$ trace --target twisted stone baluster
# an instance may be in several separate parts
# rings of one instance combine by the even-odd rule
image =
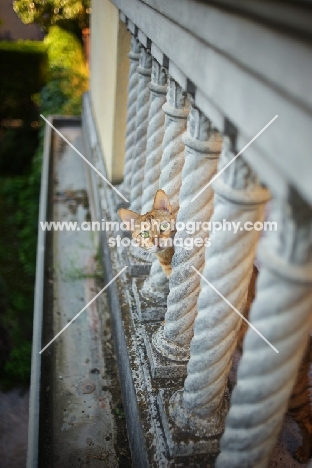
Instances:
[[[178,231],[175,236],[175,240],[180,239],[182,243],[187,237],[193,241],[200,238],[204,239],[209,237],[209,232],[202,230],[201,222],[210,220],[213,209],[213,191],[211,185],[191,204],[192,199],[207,183],[217,171],[217,164],[221,149],[222,139],[218,132],[213,129],[210,122],[201,111],[192,105],[188,119],[187,132],[183,137],[185,148],[184,156],[185,160],[182,173],[182,184],[179,197],[180,207],[177,218],[177,222],[190,223],[201,223],[193,234],[189,234],[185,231]],[[153,343],[157,350],[167,357],[177,360],[189,360],[189,346],[193,333],[193,324],[196,314],[196,305],[200,287],[200,278],[191,267],[196,267],[200,272],[203,268],[205,259],[205,245],[198,247],[194,245],[190,250],[186,250],[182,247],[176,246],[172,264],[173,269],[169,281],[170,291],[167,304],[167,311],[165,317],[165,323],[153,337]]]
[[[216,434],[222,432],[227,405],[225,394],[228,377],[236,344],[237,331],[241,321],[239,315],[202,279],[201,288],[197,304],[198,312],[194,325],[194,334],[190,348],[190,358],[187,369],[187,376],[184,386],[184,391],[178,391],[172,397],[170,403],[170,412],[177,425],[189,427],[198,435]],[[206,251],[203,275],[230,303],[240,311],[244,309],[248,287],[252,272],[255,249],[259,235],[256,230],[248,231],[238,229],[236,234],[228,230],[211,233],[211,246]],[[240,221],[242,227],[246,221],[255,222],[263,219],[264,204],[269,198],[267,190],[260,186],[255,176],[242,158],[238,158],[218,177],[213,185],[215,190],[214,211],[210,222]],[[222,152],[220,159],[219,171],[236,155],[230,149],[229,137],[224,137]]]
[[[125,162],[124,165],[124,179],[120,188],[123,194],[128,198],[130,197],[131,182],[132,176],[135,140],[136,126],[136,116],[138,77],[137,68],[140,55],[140,42],[132,34],[130,52],[128,55],[130,62],[129,76],[128,93],[127,113],[126,132]]]
[[[130,205],[130,209],[141,214],[141,204],[145,162],[148,120],[149,109],[150,105],[150,91],[148,85],[151,75],[152,58],[149,51],[142,47],[139,63],[137,69],[139,76],[136,115],[136,129],[135,142],[134,157],[132,161],[133,166],[131,186]]]
[[[164,134],[165,115],[162,107],[166,101],[167,81],[167,74],[164,68],[153,58],[151,81],[149,88],[151,92],[151,97],[148,121],[149,121],[147,133],[146,160],[144,171],[144,175],[142,199],[142,212],[146,213],[152,208],[154,197],[159,187],[160,165],[162,154],[162,145]]]
[[[271,215],[271,221],[277,221],[277,231],[268,233],[259,248],[261,267],[257,288],[257,295],[250,314],[250,321],[278,350],[279,354],[275,353],[252,329],[248,330],[243,347],[243,354],[238,371],[238,380],[232,396],[231,407],[227,418],[225,431],[221,441],[221,453],[217,461],[217,468],[258,468],[267,467],[280,430],[291,392],[297,376],[297,371],[304,352],[312,323],[312,209],[291,189],[288,202],[275,201],[275,210]]]
[[[170,77],[168,85],[167,100],[163,107],[165,114],[165,130],[163,142],[163,155],[161,161],[161,172],[159,184],[159,188],[165,191],[169,198],[173,213],[176,214],[179,208],[179,193],[181,185],[182,175],[182,170],[184,162],[184,144],[182,138],[182,134],[186,131],[187,118],[189,111],[189,103],[187,98],[181,87],[175,80]]]
[[[145,213],[151,209],[156,192],[159,187],[160,165],[162,154],[162,146],[164,131],[165,114],[162,108],[166,100],[167,80],[167,73],[154,58],[153,60],[152,73],[152,79],[150,84],[151,96],[151,102],[149,116],[149,122],[147,138],[147,147],[146,151],[147,157],[144,172],[144,176],[142,200],[142,212]],[[154,258],[151,268],[150,275],[145,281],[141,292],[144,297],[150,299],[162,299],[164,292],[168,294],[168,281],[157,259]],[[150,283],[149,279],[152,278],[154,288]]]
[[[175,80],[170,77],[169,80],[166,98],[166,103],[162,106],[165,113],[165,131],[163,141],[163,152],[161,160],[161,173],[159,183],[159,188],[163,189],[168,196],[175,215],[178,210],[179,205],[178,202],[179,192],[181,184],[181,174],[184,161],[183,153],[184,151],[184,144],[182,139],[182,135],[186,128],[186,121],[189,110],[189,103],[186,96],[181,87]],[[168,281],[162,270],[162,269],[157,259],[152,265],[149,277],[146,280],[142,289],[142,295],[149,299],[158,299],[169,292],[168,285]]]

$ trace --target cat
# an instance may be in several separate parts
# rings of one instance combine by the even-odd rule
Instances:
[[[155,253],[166,276],[169,278],[172,271],[171,261],[174,253],[173,238],[176,232],[174,228],[175,220],[168,197],[164,191],[160,189],[156,193],[151,211],[141,215],[130,210],[123,208],[119,209],[118,213],[122,221],[133,225],[132,238],[136,240],[139,246],[148,253]]]
[[[302,436],[302,444],[295,452],[294,457],[301,463],[306,463],[311,455],[312,449],[312,411],[310,397],[310,387],[311,387],[309,375],[310,367],[312,360],[312,337],[310,336],[304,356],[299,367],[297,377],[288,405],[288,413],[298,425]],[[251,305],[255,297],[255,289],[258,271],[255,266],[253,272],[249,286],[246,306],[243,315],[248,318]],[[243,320],[238,335],[237,348],[242,351],[243,340],[248,328],[248,324]]]

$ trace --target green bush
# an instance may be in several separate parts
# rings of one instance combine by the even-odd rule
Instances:
[[[31,360],[31,342],[24,340],[19,343],[19,346],[14,348],[11,353],[9,358],[6,362],[4,366],[5,375],[9,375],[13,379],[20,383],[20,384],[27,385],[29,380],[29,364]],[[10,379],[5,382],[5,387],[10,387]]]
[[[7,356],[4,362],[0,360],[1,368],[0,372],[1,376],[0,384],[4,389],[19,384],[23,385],[29,383],[30,369],[30,351],[31,347],[35,273],[36,267],[36,253],[39,193],[40,189],[41,161],[43,148],[41,135],[40,145],[34,156],[26,174],[18,176],[0,177],[0,216],[3,221],[0,226],[0,263],[1,267],[0,280],[2,295],[2,306],[0,312],[0,353]],[[8,337],[2,334],[6,332]]]
[[[2,40],[0,43],[0,51],[16,52],[24,54],[27,53],[32,55],[37,54],[40,56],[46,55],[46,45],[41,41],[26,40],[8,41]]]
[[[47,84],[42,90],[39,97],[39,104],[44,115],[52,114],[73,115],[79,115],[81,112],[81,102],[82,94],[88,89],[88,69],[84,58],[81,44],[73,33],[64,30],[57,26],[52,26],[44,41],[47,47],[49,66],[49,79]]]
[[[44,40],[44,44],[48,53],[49,68],[51,71],[55,67],[61,67],[67,69],[76,70],[80,69],[86,72],[86,67],[81,44],[75,35],[57,26],[52,26]]]
[[[23,173],[29,168],[29,164],[38,145],[38,130],[31,127],[31,122],[24,122],[24,125],[20,128],[2,128],[0,132],[0,142],[1,146],[0,153],[0,172],[2,176],[6,175],[9,176]]]

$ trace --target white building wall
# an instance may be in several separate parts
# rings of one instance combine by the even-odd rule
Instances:
[[[130,35],[125,26],[119,19],[118,9],[108,0],[94,0],[92,4],[91,27],[91,66],[90,91],[93,114],[97,123],[97,129],[109,179],[114,182],[120,182],[123,176],[124,145],[125,141],[126,110],[128,75],[129,68],[127,55],[130,48]]]

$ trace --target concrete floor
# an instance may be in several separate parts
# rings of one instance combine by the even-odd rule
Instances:
[[[67,467],[114,468],[119,466],[132,466],[126,439],[126,431],[116,373],[112,368],[113,352],[109,327],[109,314],[104,292],[101,297],[95,301],[65,330],[45,352],[50,352],[52,367],[51,383],[47,387],[47,397],[52,403],[51,419],[52,437],[49,452],[43,463],[45,467],[62,468]],[[93,233],[81,229],[74,231],[54,231],[53,236],[53,322],[53,335],[57,334],[104,287],[102,273],[96,259],[96,247]],[[54,163],[52,204],[54,221],[70,221],[80,223],[90,220],[90,216],[87,189],[86,164],[75,151],[63,143],[58,135],[54,134]],[[80,127],[70,127],[60,128],[61,133],[83,154]],[[123,426],[123,435],[119,426]]]

